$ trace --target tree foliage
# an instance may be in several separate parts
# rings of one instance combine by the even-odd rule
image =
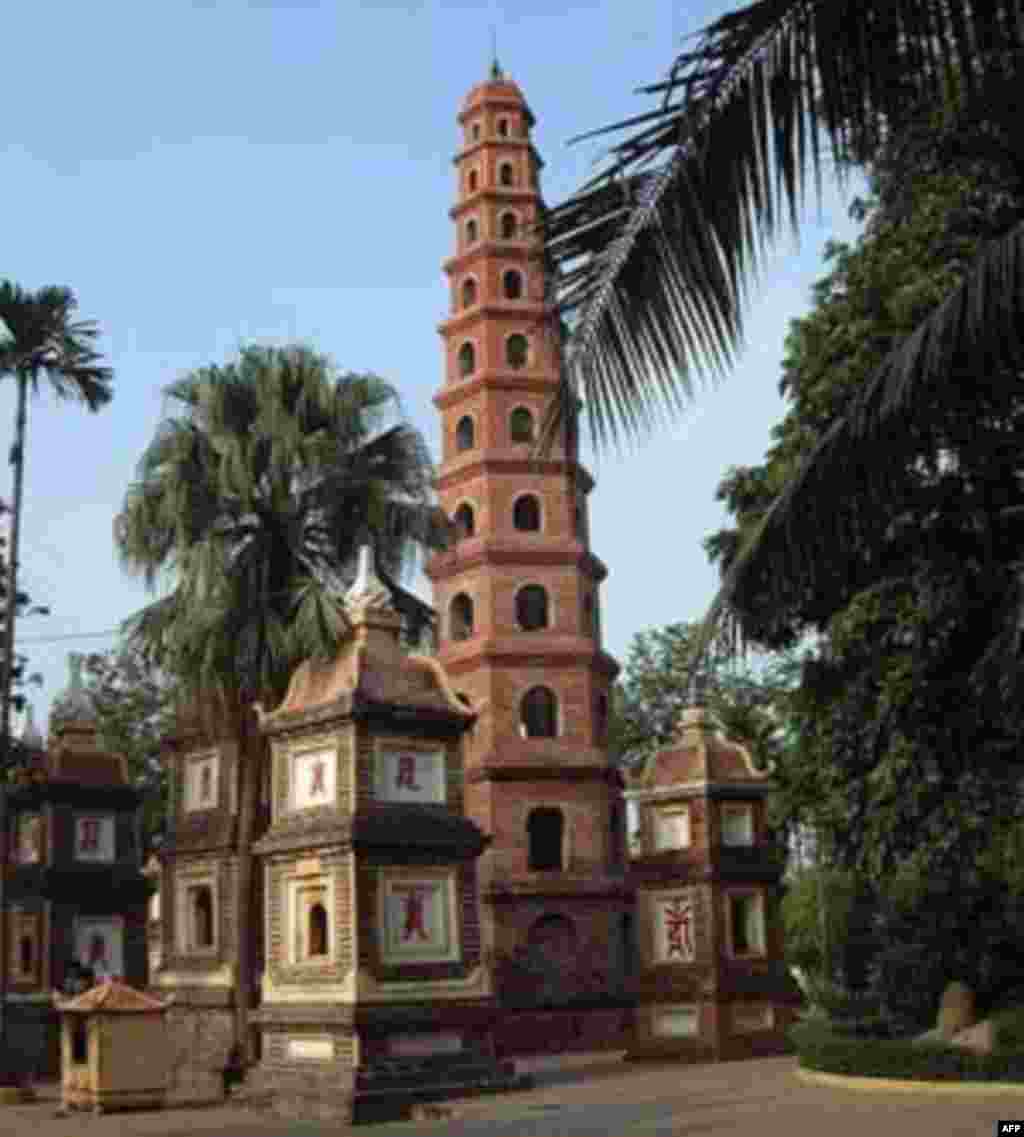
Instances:
[[[723,373],[741,342],[743,305],[764,248],[775,241],[786,219],[796,233],[808,173],[813,172],[819,198],[825,145],[840,177],[889,135],[910,106],[948,107],[967,115],[992,106],[991,80],[1019,90],[1024,8],[1018,0],[756,0],[715,19],[676,57],[663,81],[640,89],[661,104],[589,135],[616,135],[603,169],[544,219],[546,254],[558,271],[560,309],[571,327],[562,395],[552,420],[582,396],[595,441],[642,433],[692,395],[699,372]],[[930,386],[965,345],[1020,363],[1021,352],[1015,329],[1024,297],[1020,268],[1024,231],[1019,224],[1002,230],[979,254],[971,272],[884,362],[875,373],[882,419],[907,402],[927,401]],[[819,459],[823,468],[856,454],[856,431]],[[799,521],[801,513],[790,507],[785,518]]]
[[[219,692],[227,703],[280,700],[294,668],[307,657],[330,658],[348,629],[340,596],[343,572],[354,564],[359,543],[372,537],[379,567],[389,580],[411,565],[418,549],[444,542],[443,518],[431,502],[432,466],[420,435],[406,425],[391,423],[398,406],[396,391],[378,376],[337,373],[327,359],[306,348],[248,348],[232,363],[199,369],[166,389],[176,413],[162,424],[145,452],[115,525],[115,539],[124,564],[155,586],[161,572],[171,572],[173,589],[129,621],[128,630],[146,660],[207,697]],[[394,585],[413,622],[429,620],[428,609]]]
[[[846,489],[836,484],[833,504],[841,532],[823,526],[814,541],[821,558],[814,575],[787,572],[791,562],[749,558],[729,601],[745,638],[768,647],[784,647],[814,629],[823,649],[807,663],[791,703],[797,738],[778,774],[780,807],[789,817],[812,825],[823,837],[827,858],[858,873],[879,891],[882,949],[875,963],[880,983],[904,1016],[926,1022],[942,980],[953,972],[979,986],[995,982],[991,953],[982,945],[1015,935],[1008,871],[1015,864],[1020,814],[1021,670],[1007,637],[1019,600],[1024,513],[1019,472],[1023,421],[1017,368],[964,357],[946,375],[942,389],[846,471]],[[728,571],[749,541],[807,469],[807,460],[849,417],[883,361],[962,280],[985,242],[1024,212],[1024,172],[994,140],[989,122],[965,133],[963,121],[936,112],[911,120],[887,141],[871,170],[872,197],[855,205],[868,223],[856,246],[830,245],[831,272],[815,287],[813,312],[791,326],[780,387],[791,405],[761,466],[730,471],[718,490],[738,523],[707,540],[708,552]],[[887,496],[865,494],[860,472],[868,466],[887,486]],[[813,540],[794,521],[784,531],[795,544]],[[906,988],[915,958],[920,964],[912,993]],[[906,949],[909,927],[915,926],[913,953]]]
[[[635,634],[631,642],[624,671],[614,690],[609,728],[609,750],[619,760],[633,765],[656,749],[670,743],[677,733],[680,715],[693,700],[692,646],[697,625],[677,623]],[[786,694],[794,681],[796,666],[794,653],[759,668],[731,659],[724,650],[700,673],[702,696],[727,733],[750,746],[756,762],[765,767],[781,751]]]

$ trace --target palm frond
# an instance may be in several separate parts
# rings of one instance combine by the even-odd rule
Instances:
[[[594,443],[649,430],[656,407],[672,412],[693,393],[695,376],[707,370],[717,377],[742,343],[742,307],[761,252],[776,238],[783,211],[795,233],[807,173],[812,171],[821,200],[820,133],[826,133],[841,178],[862,139],[881,136],[912,102],[949,98],[953,72],[967,101],[976,96],[988,68],[1005,67],[1005,51],[1024,45],[1024,0],[757,0],[705,27],[696,48],[679,54],[666,79],[643,90],[661,96],[661,106],[581,137],[630,131],[610,148],[606,168],[566,202],[544,214],[545,252],[558,275],[559,307],[571,326],[564,378],[550,416],[564,419],[574,398],[583,398]]]
[[[100,332],[95,321],[73,321],[72,317],[78,302],[71,289],[50,285],[32,293],[7,280],[0,283],[0,321],[8,333],[0,347],[0,374],[18,374],[24,376],[36,394],[40,376],[44,375],[59,398],[80,400],[90,411],[97,411],[111,401],[113,373],[95,346]]]
[[[304,347],[274,348],[252,347],[228,365],[200,368],[165,389],[171,413],[147,448],[114,529],[124,567],[143,573],[151,586],[159,570],[172,570],[176,578],[173,596],[147,609],[130,625],[131,636],[194,692],[217,689],[233,705],[256,697],[270,705],[282,696],[293,669],[305,658],[334,653],[348,629],[340,597],[340,579],[364,538],[374,539],[381,571],[396,572],[405,567],[412,551],[441,530],[430,501],[432,468],[423,438],[402,423],[387,425],[398,404],[394,389],[377,375],[337,375],[327,359]]]
[[[917,408],[927,406],[931,414],[957,410],[965,399],[960,377],[970,376],[976,391],[986,375],[1024,372],[1024,340],[1021,336],[1021,313],[1024,309],[1024,223],[1020,223],[1005,236],[987,243],[959,285],[883,362],[860,391],[849,412],[828,429],[740,547],[703,622],[698,648],[701,652],[740,594],[764,596],[767,605],[781,605],[793,595],[821,593],[831,580],[848,578],[853,569],[849,551],[878,540],[878,527],[889,519],[875,504],[894,501],[898,486],[905,481],[907,452],[916,437],[907,427]]]

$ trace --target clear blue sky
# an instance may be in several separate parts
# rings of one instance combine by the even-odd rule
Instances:
[[[685,36],[735,5],[710,0],[519,4],[236,2],[32,0],[4,12],[4,72],[9,111],[0,127],[3,215],[0,275],[32,289],[52,282],[74,288],[84,317],[98,320],[117,384],[114,402],[96,417],[45,394],[31,405],[22,560],[24,588],[53,615],[21,623],[19,643],[47,684],[31,696],[39,723],[66,679],[65,653],[112,647],[115,637],[58,639],[107,631],[149,599],[140,582],[121,573],[110,530],[140,455],[161,418],[161,388],[190,368],[228,359],[242,343],[304,341],[331,355],[343,370],[377,370],[401,388],[407,414],[439,457],[437,415],[430,401],[443,375],[437,323],[445,314],[448,291],[439,265],[451,249],[457,109],[466,91],[488,71],[492,22],[502,67],[520,84],[538,119],[533,138],[546,161],[541,187],[549,204],[563,200],[589,175],[602,144],[565,145],[572,135],[648,108],[650,101],[632,91],[663,76]],[[637,631],[703,615],[718,582],[700,543],[727,519],[713,493],[729,465],[758,463],[784,407],[776,389],[787,322],[807,310],[825,240],[855,237],[846,202],[828,182],[820,219],[811,185],[799,252],[785,239],[753,296],[744,355],[724,384],[701,388],[691,412],[638,451],[585,456],[599,482],[591,499],[593,546],[611,569],[603,594],[605,643],[622,660]],[[13,425],[13,392],[0,387],[0,441],[5,456]],[[0,495],[11,496],[11,470],[0,467]]]

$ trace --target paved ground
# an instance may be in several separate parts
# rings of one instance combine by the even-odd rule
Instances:
[[[44,1100],[32,1105],[0,1108],[0,1136],[7,1137],[324,1137],[355,1133],[362,1137],[427,1137],[441,1133],[455,1137],[709,1137],[730,1134],[770,1137],[990,1137],[996,1119],[1024,1118],[1024,1094],[945,1096],[935,1093],[858,1092],[804,1084],[797,1079],[795,1058],[780,1058],[702,1066],[634,1066],[607,1055],[558,1059],[539,1059],[521,1065],[536,1072],[539,1085],[533,1090],[459,1104],[460,1117],[442,1121],[364,1126],[354,1130],[309,1123],[284,1123],[228,1104],[204,1109],[173,1109],[158,1113],[131,1112],[98,1117],[82,1113],[63,1120],[55,1119],[56,1087],[44,1087]]]

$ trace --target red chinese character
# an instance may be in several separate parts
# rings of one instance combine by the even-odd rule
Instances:
[[[664,915],[667,933],[668,957],[679,954],[685,961],[695,957],[692,939],[692,906],[687,900],[677,899],[664,905]]]
[[[321,759],[312,764],[311,773],[311,777],[310,796],[318,796],[326,793],[325,780],[325,764]]]
[[[79,851],[84,852],[94,852],[98,850],[99,844],[99,820],[90,818],[80,820],[79,839]]]
[[[425,889],[409,889],[405,895],[405,924],[402,935],[403,941],[408,941],[414,933],[418,933],[421,940],[428,940],[429,936],[424,923],[423,901]]]
[[[396,778],[396,788],[404,788],[418,793],[421,788],[415,783],[415,754],[403,754],[398,756],[398,768]]]

